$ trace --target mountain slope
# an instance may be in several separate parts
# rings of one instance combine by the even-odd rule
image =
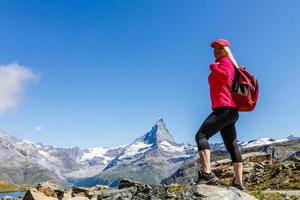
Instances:
[[[121,153],[108,164],[103,171],[90,180],[95,184],[95,180],[102,184],[109,184],[112,186],[118,185],[118,181],[122,178],[127,178],[137,180],[145,183],[152,184],[159,183],[161,179],[176,171],[179,166],[186,161],[193,159],[195,151],[195,147],[191,145],[177,144],[165,126],[162,118],[160,118],[148,133],[137,139],[132,143]],[[89,185],[89,180],[84,180],[82,185],[78,183],[80,186]]]
[[[268,142],[263,143],[254,141],[263,141],[260,139],[248,142],[251,144],[259,143],[259,146],[252,146],[242,149],[241,148],[242,158],[244,159],[255,154],[257,157],[255,162],[258,163],[262,162],[259,157],[261,155],[267,155],[269,160],[280,163],[287,160],[299,160],[300,138],[296,137],[288,137],[287,139],[277,140],[272,140],[277,142],[270,143]],[[195,175],[197,171],[200,167],[200,162],[199,158],[183,164],[178,170],[167,178],[161,181],[164,183],[168,183],[168,184],[176,182],[177,183],[187,183],[193,179],[195,181]],[[210,160],[217,161],[211,165],[219,166],[223,165],[221,160],[226,160],[229,164],[230,162],[229,156],[228,152],[224,152],[220,157],[220,151],[214,151],[211,155],[212,159]],[[249,160],[253,163],[253,158]],[[262,140],[265,141],[265,139]]]
[[[77,147],[71,148],[59,148],[47,145],[33,143],[7,135],[4,131],[0,131],[0,179],[15,183],[36,183],[49,180],[60,185],[74,184],[78,186],[93,186],[97,184],[104,184],[114,186],[119,184],[120,178],[128,178],[149,184],[158,183],[163,179],[173,174],[188,162],[196,160],[198,155],[196,146],[176,143],[166,127],[162,118],[159,118],[156,123],[149,132],[138,138],[128,145],[112,148],[99,147],[88,149],[81,149]],[[299,146],[300,137],[289,136],[285,139],[281,139],[261,138],[247,142],[238,142],[239,146],[244,153],[251,152],[271,152],[274,158],[281,160],[287,158],[286,156],[299,150]],[[213,161],[230,157],[222,142],[214,144],[210,144],[212,151],[211,161]]]
[[[101,147],[84,150],[79,149],[78,147],[70,148],[57,148],[52,146],[48,146],[33,143],[10,136],[3,131],[0,131],[0,177],[10,182],[17,183],[36,183],[49,180],[60,185],[67,185],[69,184],[66,178],[73,177],[79,178],[84,177],[91,177],[102,171],[106,164],[122,151],[124,147],[113,148],[111,149]]]

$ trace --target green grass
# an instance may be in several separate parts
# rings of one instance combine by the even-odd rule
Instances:
[[[300,198],[297,196],[291,196],[287,197],[285,194],[275,193],[264,193],[264,192],[260,190],[258,191],[253,191],[249,193],[254,196],[256,198],[260,200],[277,200],[288,199],[293,200],[297,200]]]
[[[18,185],[6,182],[7,181],[0,180],[0,193],[9,192],[25,191],[27,190],[26,186],[22,185]]]
[[[253,191],[255,192],[250,192],[250,194],[254,196],[256,198],[260,200],[282,200],[282,196],[278,193],[266,194],[261,191]]]

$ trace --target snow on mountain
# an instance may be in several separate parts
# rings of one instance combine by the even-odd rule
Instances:
[[[134,179],[146,183],[158,183],[165,177],[174,172],[187,160],[193,159],[196,150],[196,146],[184,144],[179,144],[175,142],[173,137],[168,131],[162,118],[159,118],[150,131],[135,140],[129,145],[105,167],[103,171],[96,176],[90,179],[90,181],[86,179],[84,181],[85,184],[96,180],[100,181],[92,184],[98,184],[107,183],[112,186],[116,185],[120,177]],[[88,185],[80,185],[84,187]]]
[[[248,142],[244,142],[240,143],[240,146],[243,148],[248,148],[257,146],[266,145],[274,143],[289,141],[288,140],[287,138],[283,139],[274,139],[266,137],[264,137],[254,140],[252,140]]]
[[[160,142],[162,143],[160,144],[163,150],[169,152],[176,153],[180,153],[185,152],[186,148],[186,146],[184,145],[179,146],[175,146],[171,144],[167,141],[162,141],[164,142]]]
[[[276,143],[284,142],[297,139],[300,139],[299,137],[296,137],[292,135],[291,135],[286,138],[280,139],[274,139],[266,137],[259,138],[254,140],[244,142],[240,141],[238,141],[238,145],[240,149],[250,148],[253,147],[267,145],[271,144]],[[210,147],[212,151],[226,151],[226,148],[223,142],[218,143],[210,144]]]
[[[3,131],[0,131],[0,150],[5,150],[6,153],[0,154],[0,160],[8,160],[9,162],[1,165],[0,169],[4,167],[13,165],[18,168],[25,168],[21,163],[26,161],[27,165],[45,169],[56,175],[64,181],[65,178],[72,177],[78,178],[85,177],[91,177],[102,171],[105,166],[125,148],[123,147],[110,148],[100,147],[82,150],[78,147],[68,148],[59,148],[48,145],[38,144],[25,140],[10,136]],[[14,161],[9,160],[9,156],[13,156]],[[19,164],[13,164],[15,161]],[[18,170],[22,172],[22,169]]]
[[[294,136],[295,135],[290,135],[286,138],[291,141],[292,140],[300,140],[300,137]]]
[[[0,175],[13,182],[20,182],[25,181],[30,182],[41,179],[33,178],[39,174],[34,173],[37,169],[43,174],[43,178],[50,177],[60,183],[66,182],[66,180],[92,177],[96,176],[100,180],[107,180],[107,178],[120,176],[131,178],[136,177],[137,180],[148,183],[156,183],[176,170],[185,162],[193,158],[197,153],[197,147],[193,145],[176,143],[166,127],[162,118],[159,118],[150,131],[133,141],[131,144],[113,148],[98,147],[87,149],[81,149],[77,147],[69,148],[61,148],[28,141],[11,136],[0,130]],[[238,142],[239,148],[246,148],[293,140],[300,140],[300,138],[292,135],[284,139],[274,139],[265,137],[246,142]],[[213,152],[219,150],[226,151],[225,147],[223,143],[209,144]],[[18,179],[25,169],[29,169],[33,172],[23,172],[29,175],[22,180]],[[7,176],[11,172],[17,172],[21,174]],[[108,180],[112,182],[117,180]]]
[[[124,158],[133,157],[144,153],[151,148],[152,145],[150,144],[146,144],[143,142],[138,142],[134,143],[128,147],[124,153],[119,157],[120,160]]]
[[[157,153],[157,151],[160,151],[167,155],[166,157],[191,157],[195,150],[195,147],[191,145],[175,144],[173,136],[169,132],[165,125],[162,118],[158,118],[156,123],[149,132],[137,139],[132,143],[118,156],[109,163],[104,170],[114,167],[118,165],[122,165],[122,164],[134,162],[134,160],[137,160],[144,156],[148,153]]]
[[[109,148],[101,147],[97,147],[95,148],[91,148],[87,150],[85,150],[80,160],[82,162],[86,161],[87,160],[91,160],[97,157],[99,158],[103,158],[103,164],[105,164],[106,165],[112,158],[108,156],[104,155],[110,150]]]

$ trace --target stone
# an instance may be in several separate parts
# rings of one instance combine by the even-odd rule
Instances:
[[[121,178],[120,183],[118,187],[118,189],[121,189],[131,187],[137,187],[143,185],[143,184],[139,182],[133,181],[126,179],[122,179]]]
[[[257,199],[250,195],[235,188],[231,187],[229,189],[221,187],[215,186],[205,185],[199,184],[201,185],[195,185],[193,189],[194,193],[195,194],[199,197],[204,199],[215,200],[221,200],[219,199],[226,200],[253,200]]]
[[[91,188],[89,188],[89,198],[93,198],[98,196],[99,195],[103,194],[109,190],[110,188],[108,186],[102,185],[97,185]]]
[[[124,188],[126,189],[112,190],[111,190],[103,194],[99,195],[98,194],[98,199],[109,200],[129,200],[133,198],[133,194],[131,194],[135,191],[133,191],[129,188]]]
[[[75,187],[73,188],[72,189],[72,197],[88,197],[88,198],[90,197],[89,190],[87,188],[83,188]]]
[[[48,182],[39,183],[36,187],[37,191],[38,191],[44,194],[49,197],[55,197],[59,200],[62,200],[64,195],[64,193],[58,186],[47,181]]]
[[[118,189],[129,188],[135,188],[133,189],[137,191],[134,193],[142,193],[149,194],[152,190],[152,189],[149,185],[143,184],[139,182],[134,181],[126,179],[122,179],[120,180],[120,184],[118,188]]]
[[[243,174],[245,175],[251,173],[252,169],[251,167],[246,167],[248,168],[243,168]]]
[[[87,197],[78,196],[76,197],[72,197],[65,200],[89,200],[89,198]]]
[[[43,193],[38,191],[36,188],[34,188],[27,190],[27,191],[24,196],[23,199],[24,200],[57,200],[57,198],[55,197],[51,197],[47,196]]]
[[[50,185],[52,184],[45,182],[47,183],[42,183],[38,184],[36,188],[37,190],[38,191],[49,197],[56,197],[56,193],[55,193],[53,185]]]
[[[2,197],[2,200],[14,200],[13,197],[9,196],[6,196]]]
[[[264,170],[264,166],[263,165],[259,163],[255,163],[254,168],[254,169],[259,170]]]
[[[67,189],[65,190],[64,191],[64,192],[62,200],[66,200],[72,198],[72,189]]]

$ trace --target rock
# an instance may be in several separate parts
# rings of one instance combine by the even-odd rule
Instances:
[[[36,188],[38,192],[40,192],[49,197],[56,197],[56,194],[54,190],[55,189],[57,188],[53,185],[47,182],[46,183],[42,183],[38,184]]]
[[[36,188],[31,188],[33,189],[29,189],[25,194],[23,198],[23,200],[57,200],[57,198],[55,197],[51,197],[47,196],[43,193],[38,191]]]
[[[262,170],[263,171],[264,170],[264,166],[263,165],[259,163],[255,163],[254,165],[254,169],[257,170]]]
[[[300,170],[300,162],[296,162],[295,165],[295,170]]]
[[[289,169],[289,163],[288,162],[284,162],[283,164],[282,162],[282,168],[285,169]]]
[[[13,197],[9,196],[6,196],[2,197],[2,200],[14,200]]]
[[[86,197],[90,198],[89,190],[86,188],[81,188],[77,187],[79,188],[74,187],[72,190],[72,197]]]
[[[222,177],[223,178],[230,178],[234,177],[234,174],[232,170],[227,170],[223,172]]]
[[[110,188],[108,186],[102,185],[97,185],[89,189],[89,194],[91,198],[96,197],[98,196],[96,195],[101,195],[108,191]]]
[[[137,187],[142,185],[142,183],[136,181],[132,181],[127,179],[122,179],[121,178],[120,183],[118,187],[118,189],[121,189],[131,187]]]
[[[219,187],[217,186],[203,185],[199,184],[201,185],[195,185],[193,189],[195,195],[196,195],[201,198],[205,199],[214,200],[220,200],[218,199],[227,200],[253,200],[257,199],[253,197],[248,194],[237,189],[232,187],[228,189],[226,188]]]
[[[245,175],[251,173],[252,169],[251,167],[246,167],[244,168],[243,169],[243,174]]]
[[[40,192],[49,197],[54,197],[58,199],[58,200],[62,200],[64,195],[64,192],[56,185],[52,183],[48,182],[42,182],[44,183],[39,183],[36,187],[37,191]]]
[[[72,197],[65,200],[89,200],[89,198],[87,197],[78,196],[76,197]]]
[[[109,200],[131,200],[133,198],[133,194],[131,194],[136,192],[130,188],[124,188],[126,189],[112,190],[111,190],[105,193],[106,194],[98,195],[98,199]]]
[[[72,198],[72,189],[66,189],[65,191],[64,189],[63,199],[61,200],[66,200]]]
[[[144,193],[149,194],[151,191],[151,187],[149,185],[143,184],[139,182],[133,181],[126,179],[121,179],[120,182],[119,189],[128,188],[132,187],[135,188],[137,193]]]

